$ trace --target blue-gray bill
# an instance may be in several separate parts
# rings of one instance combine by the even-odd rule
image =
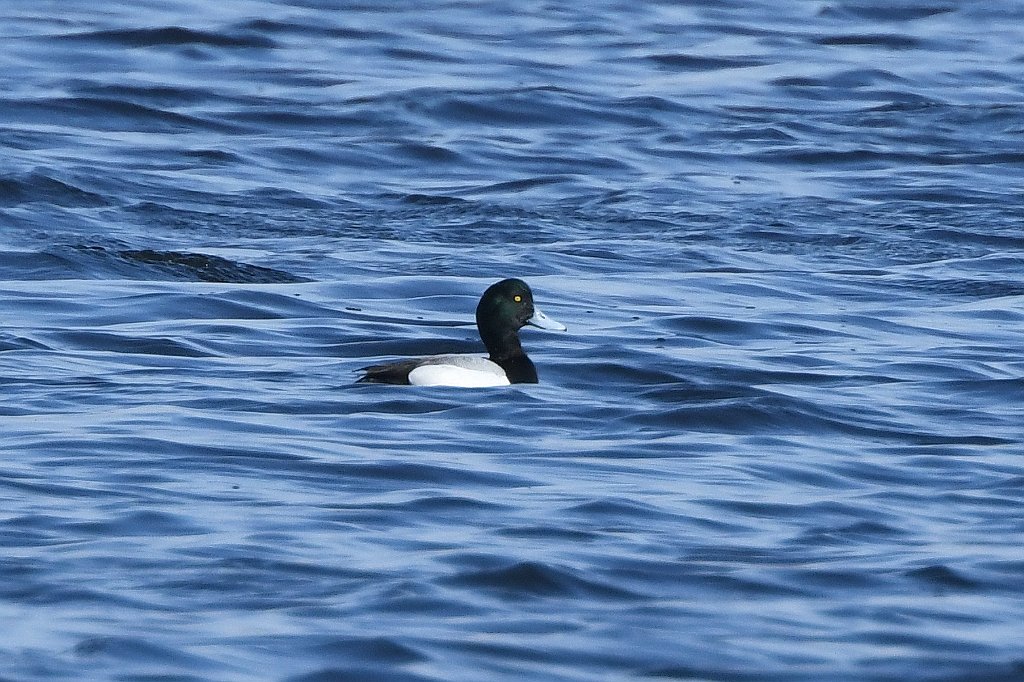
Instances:
[[[527,320],[527,324],[543,329],[559,331],[566,331],[567,327],[560,323],[545,315],[540,309],[535,307],[533,316]]]

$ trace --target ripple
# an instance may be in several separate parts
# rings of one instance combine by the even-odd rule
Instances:
[[[190,666],[199,663],[208,664],[204,659],[152,643],[141,637],[126,637],[104,636],[84,639],[74,646],[74,653],[78,656],[85,658],[108,657],[122,661],[170,664],[182,666]]]
[[[943,3],[901,4],[897,6],[880,6],[876,5],[848,3],[844,3],[823,7],[820,15],[831,17],[855,17],[872,21],[899,22],[913,21],[957,11],[957,6]]]
[[[893,50],[900,50],[919,49],[922,45],[922,41],[906,35],[898,34],[841,34],[817,38],[816,43],[827,46],[875,46]]]
[[[452,585],[493,591],[508,599],[514,599],[556,596],[566,598],[580,598],[588,595],[604,598],[629,598],[633,596],[629,591],[576,576],[572,571],[537,562],[518,562],[507,566],[462,572],[445,581]]]
[[[28,175],[0,177],[0,206],[16,206],[33,203],[42,203],[68,207],[96,207],[108,205],[110,201],[101,195],[83,189],[40,173],[32,173]]]
[[[177,46],[200,45],[214,47],[241,48],[272,48],[276,46],[274,41],[266,37],[255,34],[224,32],[202,31],[176,26],[154,28],[105,30],[80,33],[66,34],[60,37],[66,40],[85,41],[107,43],[129,48],[164,46]]]
[[[981,584],[964,576],[945,565],[934,565],[908,571],[908,576],[941,589],[969,590],[979,588]]]
[[[749,57],[712,57],[684,54],[662,54],[649,56],[649,59],[662,67],[684,71],[712,71],[763,66],[769,62]]]
[[[114,274],[122,277],[149,280],[175,280],[235,283],[290,283],[308,281],[304,278],[271,268],[242,263],[218,256],[208,254],[148,249],[134,250],[117,250],[101,246],[82,245],[62,248],[36,257],[40,264],[36,277],[55,278],[66,277],[70,274],[88,274],[94,277],[105,277]],[[49,268],[41,267],[49,259]]]
[[[335,682],[341,680],[373,680],[377,682],[426,682],[439,679],[435,677],[425,677],[421,675],[408,672],[394,671],[382,671],[378,665],[361,666],[329,667],[316,671],[286,678],[288,682]]]

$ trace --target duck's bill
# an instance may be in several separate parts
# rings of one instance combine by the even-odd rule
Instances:
[[[545,315],[540,309],[535,307],[533,316],[527,320],[527,324],[543,329],[559,331],[566,331],[566,326]]]

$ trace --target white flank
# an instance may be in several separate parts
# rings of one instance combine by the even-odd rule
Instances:
[[[409,380],[412,385],[426,386],[483,387],[503,386],[511,384],[501,367],[484,358],[468,357],[459,357],[450,364],[443,362],[444,358],[430,361],[413,369],[409,375]]]

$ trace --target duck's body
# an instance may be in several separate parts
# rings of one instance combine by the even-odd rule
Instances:
[[[366,367],[358,382],[434,386],[484,387],[509,385],[515,383],[538,383],[536,367],[523,350],[518,335],[519,329],[528,324],[542,328],[564,330],[564,326],[548,318],[534,306],[531,289],[520,279],[507,279],[490,286],[482,297],[476,311],[476,319],[481,338],[489,353],[488,357],[461,355],[440,355]]]
[[[511,381],[503,368],[485,357],[464,355],[441,355],[367,367],[365,376],[359,382],[402,384],[426,386],[444,386],[485,387],[511,385]]]

